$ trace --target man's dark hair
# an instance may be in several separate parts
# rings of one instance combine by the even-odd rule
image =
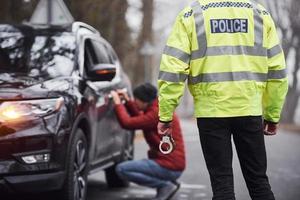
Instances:
[[[133,91],[133,93],[134,97],[144,102],[150,103],[151,102],[157,98],[157,91],[156,87],[149,83],[145,83],[136,87]]]

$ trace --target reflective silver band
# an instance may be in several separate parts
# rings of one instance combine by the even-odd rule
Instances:
[[[160,80],[164,80],[165,81],[178,83],[181,82],[185,82],[185,81],[188,77],[188,75],[184,74],[178,74],[169,72],[161,71],[160,70],[159,75],[158,79]]]
[[[253,6],[254,24],[254,31],[255,39],[254,46],[259,47],[257,46],[262,47],[263,45],[263,19],[261,15],[260,15],[261,13],[256,2],[251,1],[251,2]]]
[[[286,69],[281,69],[283,70],[269,70],[268,75],[268,79],[283,79],[287,77],[287,74]]]
[[[213,82],[239,81],[248,81],[252,80],[260,82],[265,82],[269,79],[281,79],[286,78],[287,74],[286,73],[286,69],[281,69],[283,70],[271,70],[267,73],[257,73],[245,71],[237,72],[225,72],[211,73],[201,74],[195,77],[189,76],[185,74],[179,74],[168,72],[160,71],[159,74],[159,80],[163,80],[166,81],[179,83],[180,82],[184,82],[188,77],[188,84],[208,83]]]
[[[260,56],[267,56],[267,52],[265,48],[256,47],[244,46],[220,46],[218,47],[208,47],[206,53],[206,55],[199,52],[198,51],[192,52],[191,59],[192,60],[193,60],[205,57],[206,56],[210,56],[229,55],[241,55]]]
[[[231,55],[241,55],[260,56],[264,57],[268,55],[267,49],[263,47],[263,19],[260,14],[258,6],[255,2],[252,2],[253,6],[253,11],[255,23],[254,32],[255,37],[254,40],[254,47],[250,46],[223,46],[207,47],[207,42],[204,21],[203,12],[201,8],[201,5],[199,1],[194,1],[191,6],[193,10],[195,22],[197,36],[198,44],[198,50],[191,52],[191,60],[199,59],[208,56]]]
[[[203,13],[200,2],[198,1],[194,1],[191,6],[193,10],[195,23],[196,28],[196,32],[198,45],[198,50],[192,52],[192,59],[202,58],[206,56],[207,54],[207,41],[205,27]],[[198,56],[200,57],[197,57]]]
[[[268,58],[271,58],[281,53],[282,53],[282,49],[280,45],[277,45],[273,47],[272,48],[267,50]]]
[[[263,73],[257,73],[244,71],[242,72],[231,72],[211,73],[201,74],[195,77],[189,77],[188,82],[190,84],[206,83],[213,82],[237,81],[248,81],[253,80],[259,82],[265,82],[269,79],[281,79],[286,78],[286,70],[284,69],[282,70],[271,70],[267,73],[269,74]]]
[[[203,58],[206,56],[210,56],[231,55],[240,55],[261,56],[268,56],[269,58],[274,56],[281,52],[282,51],[278,52],[279,49],[271,49],[267,52],[265,48],[256,47],[244,46],[229,46],[211,47],[207,47],[206,52],[200,51],[196,51],[192,52],[192,56],[183,51],[179,49],[177,49],[173,47],[166,46],[163,53],[166,55],[168,55],[176,58],[187,64],[190,64],[190,60],[194,60],[196,59]]]
[[[211,73],[201,74],[195,77],[189,77],[188,82],[190,84],[207,83],[214,82],[218,82],[233,81],[254,80],[260,82],[265,82],[267,79],[267,74],[265,73],[256,73],[244,71],[245,72],[227,72],[215,73]]]
[[[165,46],[164,51],[163,53],[165,54],[176,58],[187,64],[191,63],[190,62],[190,58],[191,56],[187,53],[179,49],[173,47],[167,46]]]

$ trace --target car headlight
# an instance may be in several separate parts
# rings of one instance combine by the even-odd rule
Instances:
[[[49,115],[59,110],[63,104],[64,101],[62,97],[58,98],[48,99],[28,100],[22,101],[23,100],[17,101],[7,101],[0,104],[0,122],[6,122],[23,121],[30,120],[41,117]]]

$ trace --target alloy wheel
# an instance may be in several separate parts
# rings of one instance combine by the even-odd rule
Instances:
[[[74,189],[74,200],[84,200],[86,191],[86,178],[85,169],[87,164],[86,161],[86,146],[85,146],[83,141],[82,140],[78,140],[76,146],[75,156],[74,163],[74,173],[73,177]]]

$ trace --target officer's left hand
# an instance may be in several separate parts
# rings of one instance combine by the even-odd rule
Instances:
[[[163,122],[159,121],[157,126],[157,130],[159,135],[170,135],[172,132],[172,122]]]
[[[277,133],[278,124],[276,123],[271,122],[264,120],[264,135],[269,135],[269,136],[274,135],[278,134]]]

